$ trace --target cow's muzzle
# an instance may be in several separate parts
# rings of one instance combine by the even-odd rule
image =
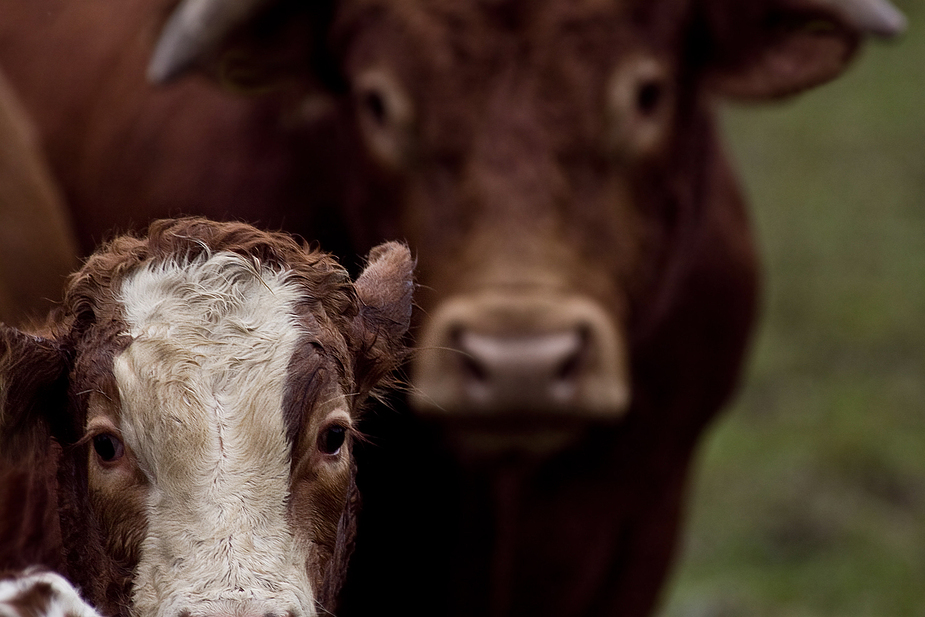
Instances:
[[[458,295],[440,304],[424,324],[412,370],[412,404],[421,415],[505,430],[524,432],[539,427],[616,420],[626,412],[630,396],[626,346],[616,322],[600,303],[585,297],[558,293],[489,291],[470,295]]]

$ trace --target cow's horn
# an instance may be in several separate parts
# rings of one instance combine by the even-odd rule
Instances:
[[[223,37],[255,14],[268,0],[184,0],[170,16],[161,34],[148,67],[147,75],[149,80],[156,83],[164,83],[176,77],[191,66],[197,59],[215,47]]]
[[[905,16],[888,0],[813,0],[818,4],[834,9],[843,15],[849,23],[862,32],[884,37],[896,36],[905,30],[907,23]]]

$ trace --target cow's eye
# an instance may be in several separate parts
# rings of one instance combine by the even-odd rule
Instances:
[[[398,80],[390,73],[381,69],[373,69],[361,73],[356,79],[353,86],[356,107],[360,126],[367,144],[372,154],[381,162],[391,167],[401,166],[408,158],[413,117],[411,102]]]
[[[124,447],[120,439],[111,434],[104,433],[94,436],[93,441],[94,448],[99,458],[104,462],[112,462],[121,458],[124,454]]]
[[[673,95],[671,73],[667,64],[653,57],[642,55],[628,57],[616,67],[611,77],[608,93],[607,109],[610,139],[609,147],[619,156],[631,159],[656,154],[665,140],[671,122]]]
[[[376,125],[381,126],[385,125],[388,119],[386,104],[383,94],[374,90],[363,92],[360,102],[363,111]]]
[[[657,113],[662,100],[665,87],[659,80],[653,79],[654,80],[644,81],[638,85],[637,96],[637,108],[640,114],[647,116]]]
[[[345,442],[347,434],[347,428],[341,425],[334,424],[329,426],[322,430],[318,437],[317,446],[322,453],[328,455],[332,455],[337,454]]]

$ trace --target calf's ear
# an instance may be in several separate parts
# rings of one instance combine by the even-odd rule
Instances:
[[[797,93],[835,78],[848,66],[863,39],[868,36],[891,37],[903,32],[906,24],[904,16],[887,0],[707,0],[702,1],[693,43],[699,54],[705,51],[706,77],[708,87],[723,95],[735,98],[757,100],[778,98]]]
[[[361,306],[356,322],[357,338],[359,350],[355,372],[360,392],[368,392],[385,375],[405,359],[406,349],[403,341],[410,325],[414,284],[413,279],[414,261],[407,246],[393,241],[373,248],[368,257],[367,266],[357,279],[356,286]]]
[[[64,425],[67,408],[67,385],[69,366],[67,355],[57,342],[28,334],[0,323],[0,461],[21,462],[27,455],[39,453],[47,444],[48,438]]]

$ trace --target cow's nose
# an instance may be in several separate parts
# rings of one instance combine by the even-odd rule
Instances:
[[[481,294],[477,296],[457,296],[436,307],[418,342],[418,351],[413,366],[413,402],[418,411],[426,415],[442,415],[464,420],[547,421],[606,419],[621,417],[628,405],[629,385],[625,346],[614,319],[599,303],[583,297],[563,296]]]
[[[477,406],[511,409],[566,405],[574,405],[577,401],[586,361],[591,354],[590,334],[584,327],[571,330],[546,333],[532,333],[512,336],[481,333],[474,330],[460,330],[451,335],[455,342],[453,347],[459,350],[458,365],[460,385],[463,397]]]

